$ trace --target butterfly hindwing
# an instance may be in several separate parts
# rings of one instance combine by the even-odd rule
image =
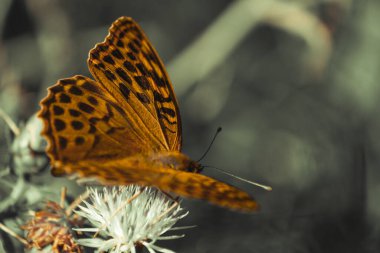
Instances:
[[[245,192],[225,183],[203,175],[184,171],[180,171],[166,167],[157,168],[146,162],[145,158],[141,157],[138,169],[128,158],[124,159],[119,159],[111,161],[106,161],[101,164],[94,162],[87,162],[69,166],[72,169],[77,173],[79,173],[81,178],[95,178],[106,185],[127,185],[132,183],[144,186],[151,186],[156,187],[165,192],[170,192],[185,197],[206,200],[212,203],[220,206],[243,211],[250,211],[258,209],[258,204]],[[136,157],[131,160],[140,160]],[[111,170],[113,173],[106,173]]]
[[[88,62],[89,68],[91,72],[96,79],[118,102],[128,112],[127,114],[137,113],[146,127],[150,138],[159,140],[162,144],[161,150],[180,150],[181,146],[181,124],[178,106],[171,84],[162,62],[146,36],[138,25],[133,19],[125,17],[121,17],[113,23],[104,42],[97,44],[95,48],[90,51]]]

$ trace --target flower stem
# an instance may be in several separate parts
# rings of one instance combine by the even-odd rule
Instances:
[[[29,244],[28,241],[20,236],[10,229],[4,225],[5,224],[0,223],[0,229],[12,236],[18,240],[23,244],[26,246],[30,245]]]

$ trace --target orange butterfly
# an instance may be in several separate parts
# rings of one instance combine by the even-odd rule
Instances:
[[[186,197],[202,199],[221,206],[244,211],[257,210],[258,204],[246,193],[234,187],[198,173],[202,170],[202,166],[180,152],[182,139],[180,114],[173,89],[163,64],[155,50],[137,23],[129,17],[121,17],[113,23],[104,42],[97,44],[89,53],[88,66],[95,80],[79,75],[69,78],[59,80],[57,84],[49,88],[47,97],[41,101],[41,109],[38,115],[43,119],[44,127],[42,134],[48,141],[47,153],[51,161],[53,175],[57,176],[74,174],[82,178],[94,178],[106,185],[114,185],[137,184],[143,186],[154,186],[166,192],[171,192]]]

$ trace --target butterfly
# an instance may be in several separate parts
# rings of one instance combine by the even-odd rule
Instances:
[[[122,185],[133,184],[156,187],[165,192],[170,192],[180,196],[204,200],[223,207],[243,211],[258,210],[258,204],[249,194],[230,185],[201,174],[202,166],[181,152],[182,143],[181,120],[178,104],[170,81],[163,64],[156,51],[138,24],[131,17],[120,17],[112,25],[104,42],[98,44],[89,52],[88,67],[95,80],[81,75],[59,80],[56,84],[48,88],[48,95],[40,102],[41,108],[37,116],[42,119],[44,127],[42,133],[48,143],[46,151],[50,159],[53,176],[74,175],[80,178],[94,178],[104,185]]]

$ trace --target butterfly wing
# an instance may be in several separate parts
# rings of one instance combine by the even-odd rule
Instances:
[[[112,159],[120,157],[131,156],[135,154],[149,152],[153,149],[162,149],[162,144],[158,139],[150,139],[143,130],[144,126],[140,119],[127,115],[125,110],[119,106],[116,100],[112,97],[107,95],[107,91],[95,81],[83,76],[75,76],[71,78],[59,80],[57,84],[49,88],[47,97],[41,101],[41,109],[38,116],[44,120],[44,128],[42,134],[47,138],[48,142],[47,152],[52,162],[59,161],[64,163],[69,162],[74,162],[82,160],[95,160],[99,161],[107,159]],[[64,173],[57,167],[53,169],[53,174],[58,175]]]
[[[137,169],[128,159],[119,159],[111,161],[106,161],[101,164],[94,162],[81,162],[68,166],[74,171],[79,174],[80,177],[89,178],[95,177],[106,185],[125,185],[133,183],[143,186],[154,186],[165,192],[171,192],[186,197],[206,200],[214,204],[232,209],[243,211],[253,211],[259,208],[257,202],[245,192],[225,183],[203,175],[189,172],[175,170],[170,168],[154,168],[149,164],[141,160]],[[112,173],[107,173],[107,171],[112,171]]]
[[[147,126],[148,132],[145,133],[151,137],[158,139],[162,144],[161,150],[180,150],[181,146],[181,121],[178,107],[171,83],[162,62],[157,53],[142,30],[134,20],[128,17],[121,17],[114,22],[109,31],[109,33],[104,42],[98,44],[90,52],[88,62],[89,68],[91,72],[100,85],[113,97],[122,108],[125,108],[127,114],[131,116],[136,115],[142,119]]]
[[[136,154],[166,150],[179,150],[181,146],[181,123],[177,104],[173,89],[160,59],[141,29],[131,18],[121,17],[111,26],[109,33],[104,42],[96,45],[90,52],[88,62],[89,68],[97,81],[82,76],[78,76],[61,80],[49,89],[48,96],[41,101],[41,110],[39,115],[44,121],[44,129],[42,134],[47,138],[48,142],[47,152],[53,163],[57,161],[63,162],[95,159],[100,160],[129,156]],[[56,166],[52,174],[66,174]]]

